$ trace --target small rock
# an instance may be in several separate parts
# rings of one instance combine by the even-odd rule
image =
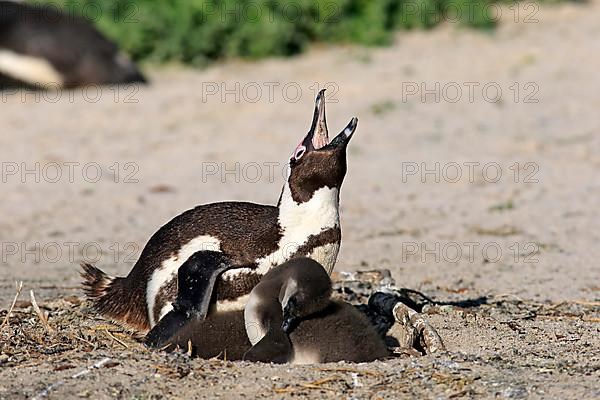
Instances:
[[[501,392],[500,394],[502,397],[519,399],[528,397],[528,392],[526,388],[522,387],[509,387]]]

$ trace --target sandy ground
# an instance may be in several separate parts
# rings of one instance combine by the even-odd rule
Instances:
[[[293,367],[196,360],[146,351],[133,341],[126,348],[112,339],[83,350],[58,347],[43,354],[7,354],[15,322],[3,329],[0,360],[0,398],[31,397],[55,382],[64,381],[49,392],[49,398],[188,398],[321,397],[366,398],[433,397],[592,398],[600,396],[599,256],[600,86],[600,2],[567,5],[515,11],[504,9],[503,23],[494,35],[458,29],[450,24],[434,31],[400,34],[395,45],[385,49],[323,48],[294,59],[219,65],[203,71],[174,68],[150,69],[154,84],[146,88],[104,88],[47,94],[37,99],[33,93],[0,94],[2,189],[0,303],[7,310],[14,295],[14,280],[24,280],[23,300],[32,288],[40,301],[79,295],[77,263],[92,260],[110,274],[127,274],[150,234],[173,216],[197,204],[226,199],[275,203],[280,192],[284,162],[307,130],[317,86],[329,87],[328,120],[331,132],[339,130],[355,114],[361,122],[349,149],[349,170],[342,192],[343,243],[335,270],[389,268],[398,285],[418,289],[439,300],[456,301],[486,297],[491,304],[429,316],[446,342],[450,354],[364,364]],[[77,301],[60,311],[49,306],[54,341],[74,325],[59,326],[57,313],[72,312],[78,325],[97,323]],[[106,357],[112,362],[79,378],[67,378]],[[23,331],[40,328],[36,316],[19,320]]]

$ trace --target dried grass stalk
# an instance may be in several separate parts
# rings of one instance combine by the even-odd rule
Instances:
[[[14,308],[18,298],[22,290],[23,286],[23,281],[19,281],[21,282],[15,282],[16,288],[16,293],[11,305],[6,316],[5,317],[1,325],[0,324],[0,329],[1,329],[5,328],[3,327],[8,324],[9,318]]]
[[[49,325],[48,320],[48,315],[40,309],[37,303],[33,290],[30,290],[30,296],[33,309],[37,315],[47,332],[54,332],[54,329]]]

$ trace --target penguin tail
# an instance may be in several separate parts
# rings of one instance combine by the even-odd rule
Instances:
[[[87,298],[95,302],[104,297],[112,284],[115,280],[115,278],[111,277],[98,268],[88,263],[81,263],[82,270],[80,274],[84,281],[82,282],[83,288]]]
[[[150,328],[145,305],[145,296],[143,291],[133,290],[127,286],[127,278],[117,277],[111,277],[98,268],[88,263],[81,263],[82,270],[80,273],[83,280],[82,285],[85,295],[92,303],[92,308],[101,315],[127,327],[140,331],[145,331]]]

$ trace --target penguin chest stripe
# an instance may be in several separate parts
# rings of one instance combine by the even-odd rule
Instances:
[[[160,267],[153,271],[151,278],[148,282],[146,294],[150,326],[154,326],[156,322],[154,317],[155,311],[155,307],[159,307],[164,311],[166,306],[170,305],[170,300],[160,299],[157,296],[163,287],[168,284],[171,280],[176,278],[179,267],[191,256],[196,252],[209,250],[214,251],[221,251],[221,243],[218,238],[208,235],[202,235],[193,239],[181,247],[176,254],[161,262]]]

